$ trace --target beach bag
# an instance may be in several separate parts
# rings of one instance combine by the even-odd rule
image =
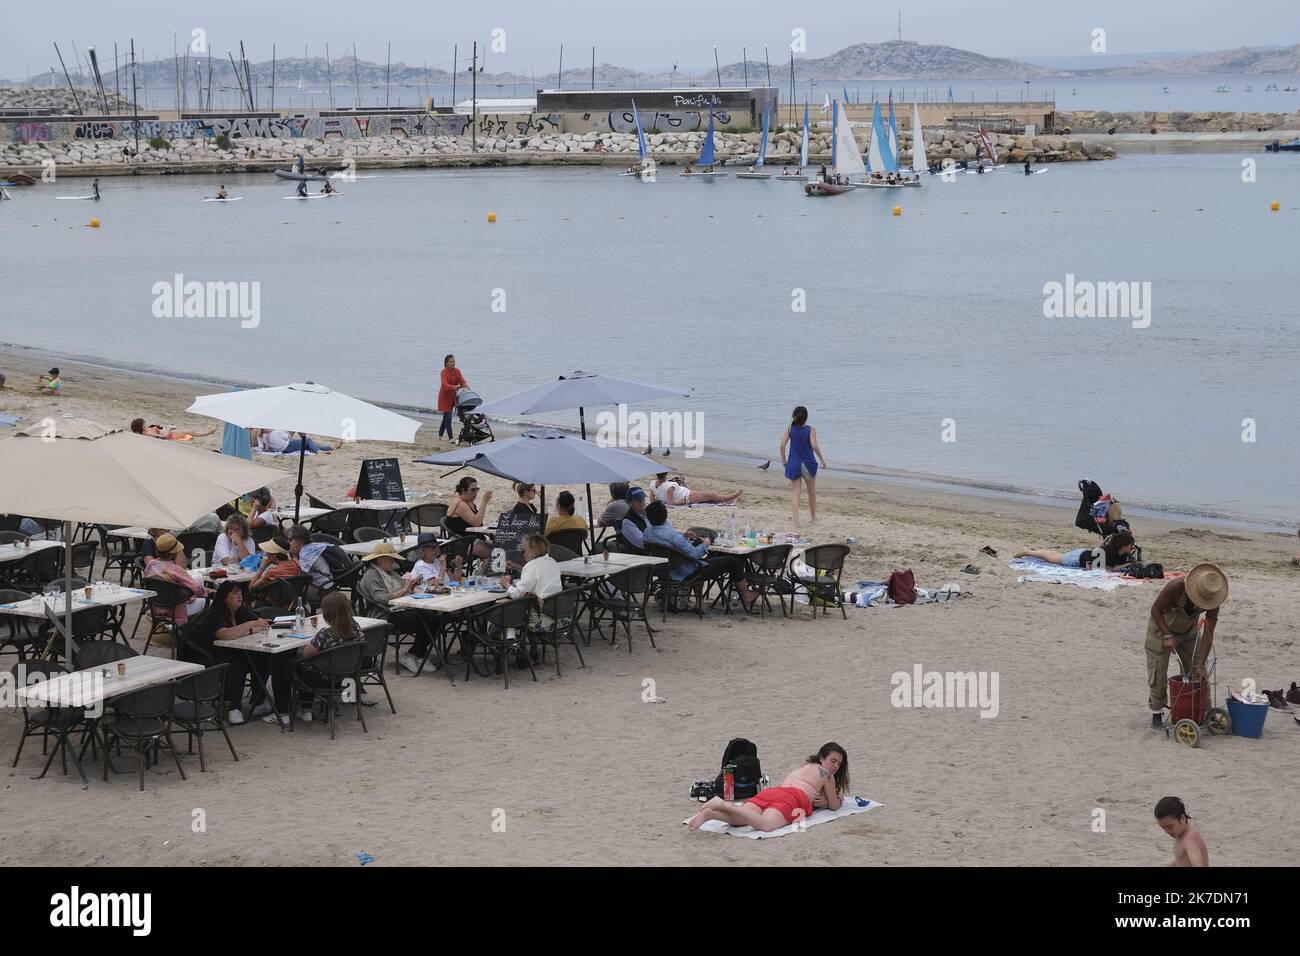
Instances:
[[[1096,525],[1092,517],[1091,509],[1093,504],[1102,497],[1102,489],[1096,482],[1089,479],[1082,479],[1077,483],[1082,496],[1082,500],[1075,521],[1076,526],[1082,530],[1095,531]]]
[[[1158,563],[1149,563],[1143,564],[1140,563],[1129,566],[1123,573],[1127,576],[1140,579],[1164,579],[1163,566]]]
[[[721,796],[724,792],[725,766],[734,764],[734,795],[738,801],[756,796],[761,788],[761,780],[762,774],[756,745],[744,738],[734,738],[727,744],[721,763],[722,768],[714,782],[714,794]]]
[[[917,594],[913,573],[911,569],[893,571],[887,581],[886,586],[889,597],[892,602],[903,605],[916,603]]]

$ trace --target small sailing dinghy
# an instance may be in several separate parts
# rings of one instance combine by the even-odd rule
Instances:
[[[727,173],[717,171],[712,168],[715,162],[714,149],[714,119],[712,110],[710,110],[708,128],[704,144],[699,159],[693,164],[689,164],[679,176],[696,178],[719,177],[727,175]],[[693,166],[704,167],[698,171],[693,171]]]
[[[648,167],[648,149],[638,110],[633,99],[632,105],[638,138],[638,144],[639,158],[638,163],[619,175],[625,177],[635,177],[650,180],[648,173],[653,167],[652,161]]]
[[[748,170],[736,174],[737,179],[772,179],[772,174],[762,171],[765,161],[768,140],[770,112],[770,103],[765,106],[761,139],[759,151],[756,164]]]
[[[831,196],[851,191],[856,187],[851,178],[865,175],[866,167],[856,144],[846,113],[842,123],[840,119],[839,101],[834,102],[833,126],[833,139],[831,180],[813,180],[805,184],[805,194],[809,196]]]

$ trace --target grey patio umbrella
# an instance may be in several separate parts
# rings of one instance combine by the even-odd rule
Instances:
[[[557,379],[479,406],[476,411],[490,416],[535,414],[577,408],[579,412],[580,433],[583,440],[587,437],[585,423],[585,408],[689,397],[689,390],[632,381],[600,374],[577,371]],[[589,480],[587,486],[588,518],[593,543],[595,532]]]
[[[633,480],[646,474],[652,466],[645,456],[616,448],[607,447],[556,431],[538,429],[513,438],[416,459],[420,463],[453,466],[467,466],[504,478],[539,485],[555,484],[602,483]]]

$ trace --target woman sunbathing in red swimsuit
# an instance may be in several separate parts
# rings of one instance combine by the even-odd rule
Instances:
[[[787,776],[781,787],[768,787],[741,804],[728,803],[721,797],[712,797],[689,822],[690,829],[695,830],[708,820],[720,820],[737,827],[749,825],[762,832],[771,832],[812,814],[815,809],[826,808],[838,811],[850,785],[847,753],[839,744],[829,741],[813,756],[808,757],[804,765]]]

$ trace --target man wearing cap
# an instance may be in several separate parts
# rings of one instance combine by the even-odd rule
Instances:
[[[284,537],[277,535],[259,545],[263,555],[258,569],[248,586],[250,594],[274,606],[287,610],[292,606],[292,597],[282,589],[279,601],[268,595],[256,593],[269,588],[273,582],[282,579],[301,575],[302,571],[298,563],[291,555],[289,541]]]
[[[1227,598],[1228,583],[1222,571],[1211,563],[1196,565],[1183,579],[1175,579],[1166,584],[1152,605],[1147,626],[1145,646],[1148,677],[1149,699],[1153,729],[1163,727],[1162,712],[1168,701],[1168,667],[1170,652],[1177,651],[1183,674],[1204,680],[1219,608]],[[1202,640],[1197,643],[1197,629],[1201,613],[1205,613]]]
[[[433,532],[421,532],[417,541],[418,559],[415,563],[410,574],[417,585],[421,583],[444,585],[451,577],[450,569],[444,566],[437,537]]]
[[[648,526],[645,514],[647,503],[647,493],[638,486],[632,486],[627,493],[628,513],[618,527],[618,538],[625,544],[640,552],[644,552],[644,534]]]
[[[153,617],[160,620],[171,620],[177,626],[185,624],[190,615],[201,613],[207,602],[207,588],[193,577],[176,561],[184,555],[184,548],[172,533],[163,533],[155,539],[156,556],[145,563],[144,577],[166,580],[192,592],[195,597],[186,604],[175,608],[163,607],[155,603],[151,611]],[[165,647],[172,646],[169,634],[156,636],[152,643]]]

